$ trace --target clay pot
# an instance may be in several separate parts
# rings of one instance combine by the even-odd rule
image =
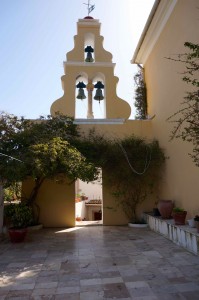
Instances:
[[[184,212],[173,212],[173,216],[175,225],[185,225],[185,221],[187,213],[187,211],[182,211]]]
[[[10,238],[11,242],[14,243],[20,243],[24,241],[27,234],[27,228],[15,229],[17,228],[9,228],[8,231]]]
[[[159,200],[158,205],[158,209],[162,218],[165,219],[170,219],[173,217],[171,216],[174,205],[172,201],[173,200]]]

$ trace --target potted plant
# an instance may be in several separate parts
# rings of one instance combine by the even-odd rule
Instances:
[[[198,233],[199,233],[199,215],[196,215],[194,218],[196,228]]]
[[[165,219],[171,219],[172,217],[172,213],[173,207],[174,205],[172,200],[159,200],[158,203],[158,209],[162,218]]]
[[[188,212],[183,209],[178,207],[174,207],[172,213],[172,214],[174,221],[175,225],[185,225],[185,221],[187,213]]]
[[[4,214],[5,218],[9,221],[9,226],[8,231],[10,238],[13,243],[23,242],[26,236],[27,232],[27,227],[32,224],[33,220],[33,215],[32,208],[24,203],[20,203],[16,204],[11,203],[11,204],[5,206],[4,210]]]

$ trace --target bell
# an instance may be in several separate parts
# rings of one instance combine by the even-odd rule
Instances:
[[[98,88],[96,91],[96,93],[94,97],[94,99],[99,101],[100,104],[100,100],[103,100],[104,98],[103,94],[102,93],[102,89]]]
[[[79,88],[77,97],[75,98],[80,99],[82,100],[86,98],[85,94],[84,93],[84,89],[83,88]]]
[[[101,81],[99,81],[93,86],[97,89],[96,91],[96,95],[95,93],[94,99],[99,101],[100,104],[100,100],[103,100],[104,98],[103,94],[102,93],[102,89],[104,89],[104,83],[103,85]]]
[[[91,46],[87,46],[84,51],[87,53],[87,56],[85,60],[87,62],[93,62],[94,60],[92,56],[92,54],[94,51],[94,50]]]
[[[94,60],[92,56],[92,54],[93,53],[89,52],[88,51],[87,56],[85,60],[87,62],[93,62]]]

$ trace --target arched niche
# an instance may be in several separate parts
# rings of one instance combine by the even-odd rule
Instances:
[[[86,47],[90,47],[88,46],[92,47],[93,51],[91,54],[93,61],[88,61],[90,62],[94,62],[95,60],[95,35],[93,33],[89,33],[89,32],[85,34],[84,37],[84,51],[85,51]],[[84,58],[85,60],[86,61],[88,53],[87,52],[84,52]]]

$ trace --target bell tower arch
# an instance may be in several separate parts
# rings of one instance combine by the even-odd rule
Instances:
[[[101,23],[96,19],[88,16],[83,19],[79,19],[77,23],[77,35],[74,36],[74,48],[66,54],[66,60],[64,63],[64,74],[61,78],[62,86],[64,92],[63,96],[54,102],[51,107],[51,113],[52,115],[59,111],[60,112],[78,119],[78,110],[77,108],[80,102],[85,113],[83,118],[88,119],[94,119],[98,118],[105,119],[128,119],[131,113],[131,109],[128,103],[117,96],[116,90],[118,79],[114,74],[115,65],[112,61],[112,54],[103,48],[103,36],[100,35]]]

